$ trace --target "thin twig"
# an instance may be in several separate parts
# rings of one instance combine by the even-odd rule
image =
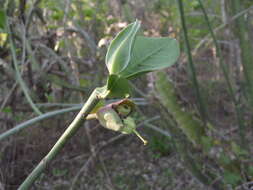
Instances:
[[[53,56],[61,65],[64,71],[64,72],[68,73],[67,63],[61,58],[63,57],[61,57],[55,53],[52,49],[41,43],[35,46],[38,46],[36,47],[46,50],[49,54],[49,55]],[[48,56],[48,54],[45,55]]]
[[[86,162],[78,172],[75,176],[72,182],[72,184],[70,188],[70,190],[74,190],[74,188],[78,179],[81,174],[81,173],[86,172],[83,175],[84,177],[86,174],[86,173],[88,167],[90,163],[101,150],[102,150],[107,146],[122,138],[123,137],[127,136],[123,134],[119,134],[121,135],[118,135],[112,138],[108,141],[104,143],[94,151],[94,155],[93,153]]]
[[[250,7],[242,11],[235,15],[225,23],[219,26],[213,30],[214,34],[215,34],[233,22],[238,18],[243,15],[245,14],[253,8],[253,6]],[[194,56],[197,55],[198,50],[206,43],[207,43],[207,45],[211,43],[212,41],[211,34],[209,34],[205,36],[196,46],[192,52],[193,57]]]
[[[0,135],[0,141],[1,141],[7,138],[12,135],[17,133],[22,130],[32,125],[33,124],[45,119],[47,119],[61,114],[66,113],[73,111],[79,110],[82,106],[80,105],[81,106],[69,107],[71,108],[62,109],[46,113],[31,119],[24,122],[3,133],[1,134]]]
[[[100,155],[98,155],[99,159],[100,164],[101,162],[102,168],[103,170],[107,180],[109,184],[108,187],[108,189],[113,190],[115,190],[114,184],[113,184],[110,176],[105,165],[103,160]]]
[[[0,113],[6,105],[9,99],[12,95],[16,88],[18,84],[18,82],[15,82],[15,83],[10,90],[8,94],[7,94],[0,107]]]
[[[204,104],[203,99],[200,93],[199,84],[196,75],[195,67],[194,65],[192,56],[190,43],[188,37],[188,31],[186,25],[184,13],[184,6],[182,0],[177,0],[178,4],[181,21],[182,26],[183,30],[184,40],[186,45],[186,49],[188,57],[189,65],[191,73],[191,76],[195,92],[198,102],[198,106],[202,121],[205,123],[206,123],[207,119],[207,113],[206,108]]]
[[[28,12],[28,14],[25,25],[25,30],[28,32],[30,25],[32,21],[33,13],[34,15],[35,10],[41,1],[42,0],[36,0],[32,5]]]
[[[70,32],[74,32],[80,34],[88,43],[88,45],[90,49],[93,56],[95,56],[97,50],[97,46],[94,39],[92,39],[92,38],[85,30],[80,28],[81,27],[76,26],[74,27],[69,27],[65,29]]]
[[[242,112],[240,106],[236,100],[235,94],[235,90],[233,88],[232,84],[231,84],[229,76],[226,65],[225,66],[222,54],[221,49],[218,43],[215,35],[210,22],[204,6],[201,0],[198,0],[201,8],[203,12],[205,20],[212,38],[220,61],[220,65],[222,69],[223,74],[225,78],[226,83],[228,87],[228,90],[235,108],[237,120],[240,130],[241,143],[244,145],[246,145],[245,130],[245,126],[243,121]]]
[[[152,124],[148,123],[144,124],[146,125],[146,127],[151,129],[167,137],[171,137],[171,134],[168,132],[159,128]]]
[[[6,26],[7,32],[8,32],[10,37],[9,38],[11,51],[13,60],[16,73],[17,81],[20,85],[23,91],[28,102],[34,111],[39,115],[43,114],[42,113],[36,106],[33,101],[31,97],[30,96],[29,91],[24,81],[21,76],[18,66],[17,55],[16,57],[16,52],[14,44],[12,37],[12,35],[9,24],[8,19],[6,19]]]

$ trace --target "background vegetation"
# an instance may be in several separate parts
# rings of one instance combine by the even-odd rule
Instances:
[[[150,143],[145,147],[134,135],[126,136],[104,129],[95,121],[89,121],[67,145],[57,158],[49,165],[46,171],[34,185],[33,189],[136,189],[141,190],[152,189],[250,189],[253,184],[252,140],[253,72],[253,51],[252,47],[253,33],[253,3],[249,0],[134,0],[130,1],[120,0],[64,0],[60,1],[38,0],[29,1],[23,0],[0,0],[1,5],[0,14],[0,182],[0,189],[17,189],[18,186],[50,149],[71,121],[94,87],[106,84],[107,71],[104,62],[106,50],[111,39],[125,26],[136,19],[141,20],[143,33],[147,36],[169,36],[179,40],[181,47],[181,56],[176,65],[166,70],[150,74],[132,81],[133,97],[139,106],[135,117],[138,121],[139,130]],[[15,126],[22,127],[25,121],[33,125],[7,138],[1,139],[1,134]],[[30,119],[39,116],[43,118],[34,124]],[[8,21],[5,26],[6,17]]]

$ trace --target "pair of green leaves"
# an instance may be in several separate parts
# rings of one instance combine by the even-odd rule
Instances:
[[[139,75],[145,73],[168,67],[175,63],[179,55],[179,46],[177,40],[166,37],[155,38],[151,37],[137,36],[140,28],[140,21],[136,21],[130,24],[119,33],[112,41],[107,52],[106,57],[106,65],[108,69],[110,74],[107,85],[107,89],[110,90],[113,96],[124,96],[129,93],[129,89],[127,79],[134,78]]]

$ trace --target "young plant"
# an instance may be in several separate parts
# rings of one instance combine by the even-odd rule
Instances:
[[[67,142],[77,131],[82,125],[88,116],[99,102],[104,99],[110,97],[124,98],[129,96],[130,92],[130,87],[127,81],[131,78],[134,78],[145,73],[168,67],[175,63],[179,55],[179,46],[177,41],[168,37],[154,38],[139,36],[140,23],[138,20],[130,24],[120,32],[112,41],[106,55],[106,63],[109,73],[106,86],[95,89],[86,102],[81,110],[73,121],[59,139],[51,150],[26,179],[18,189],[29,189],[34,182],[40,175],[52,159],[54,158]],[[122,102],[117,102],[98,109],[96,115],[103,127],[127,134],[134,133],[142,139],[145,145],[145,140],[141,138],[135,129],[136,127],[134,119],[128,115],[133,111],[134,103],[129,100],[124,99]]]

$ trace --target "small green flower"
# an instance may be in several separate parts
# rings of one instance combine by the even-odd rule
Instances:
[[[143,139],[140,135],[136,130],[136,125],[134,119],[128,115],[134,110],[135,104],[131,101],[127,99],[123,99],[123,100],[107,105],[99,109],[96,114],[99,121],[102,126],[106,128],[114,131],[118,131],[124,134],[129,134],[134,133],[143,141],[144,145],[147,144],[147,141]]]
[[[127,118],[123,120],[124,126],[121,130],[122,133],[124,134],[128,134],[135,133],[143,142],[145,146],[148,142],[142,137],[141,136],[136,130],[136,125],[134,119],[131,117],[127,117]]]

